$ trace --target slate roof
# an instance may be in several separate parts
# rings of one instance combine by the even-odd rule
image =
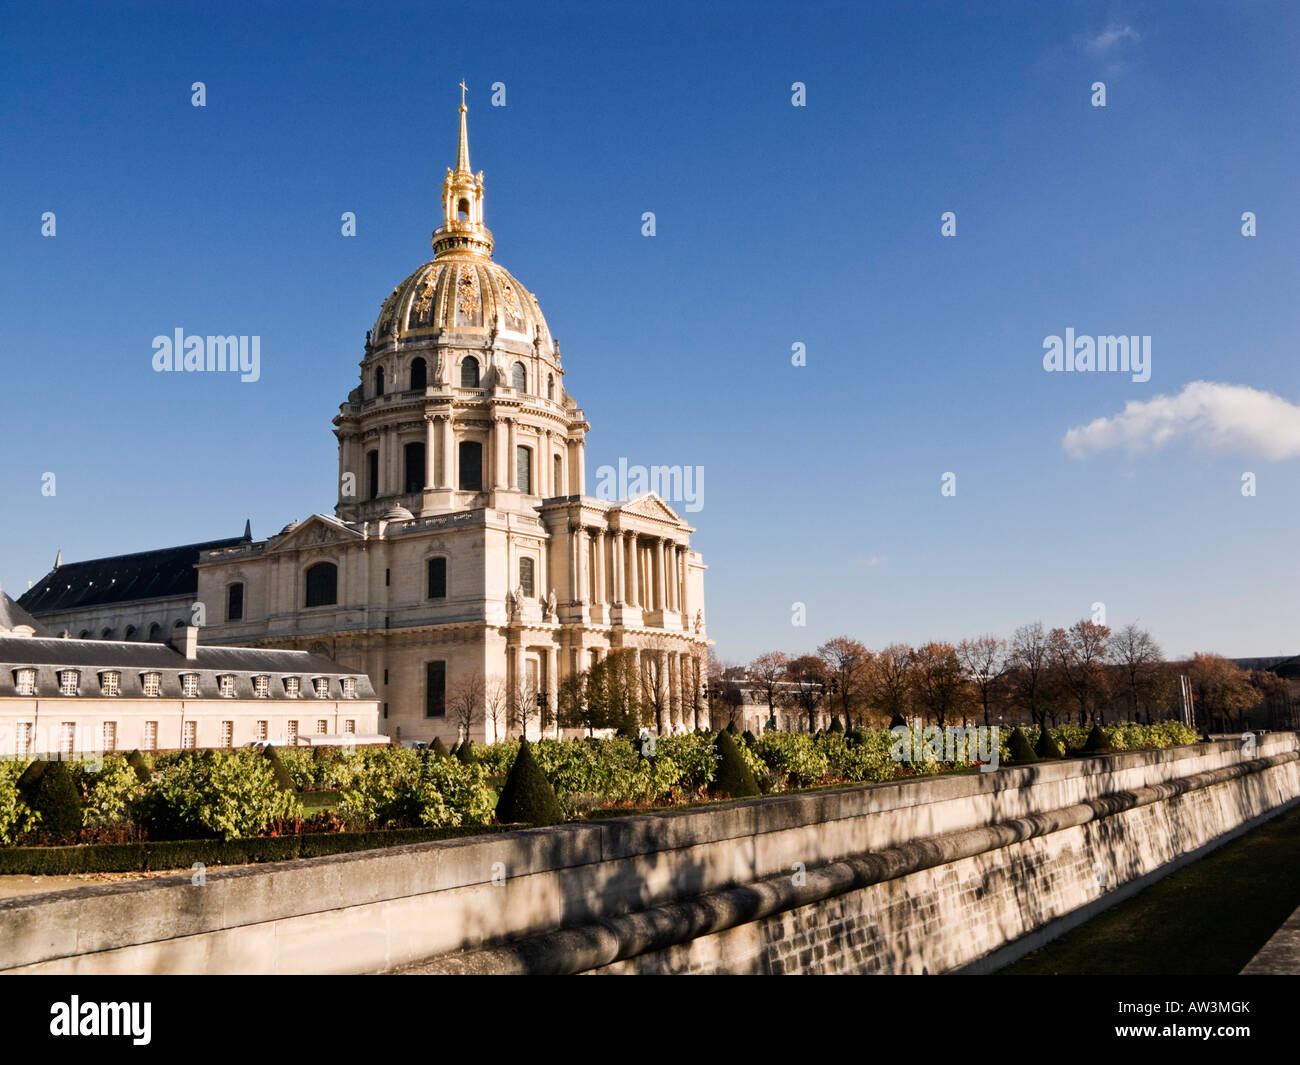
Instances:
[[[5,593],[0,593],[0,630],[7,629],[11,630],[23,626],[30,626],[38,637],[47,635],[45,627]]]
[[[52,570],[19,598],[18,603],[33,615],[38,615],[132,601],[197,595],[198,580],[195,565],[201,551],[235,546],[246,541],[241,536],[226,539],[64,564]]]
[[[57,671],[70,668],[82,670],[81,694],[96,695],[99,689],[97,674],[104,669],[120,671],[122,697],[143,696],[143,672],[162,673],[161,697],[181,698],[181,673],[199,673],[200,698],[219,697],[217,676],[232,673],[236,678],[236,698],[253,698],[252,677],[269,673],[271,698],[287,698],[282,679],[291,675],[301,679],[302,694],[298,701],[312,701],[311,681],[318,677],[330,677],[329,698],[340,698],[342,677],[356,677],[358,699],[375,699],[374,689],[363,671],[348,669],[330,659],[304,651],[199,645],[192,661],[167,644],[57,638],[0,636],[0,697],[16,695],[16,670],[25,667],[37,668],[37,693],[50,696],[58,690]]]

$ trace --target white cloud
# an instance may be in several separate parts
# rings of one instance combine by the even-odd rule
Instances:
[[[1097,35],[1084,40],[1084,48],[1091,53],[1099,55],[1107,52],[1116,45],[1125,40],[1137,41],[1141,39],[1137,31],[1127,25],[1117,26],[1113,25]]]
[[[1300,407],[1277,395],[1242,385],[1198,381],[1187,384],[1177,395],[1161,395],[1145,401],[1130,401],[1120,413],[1069,429],[1062,440],[1066,452],[1077,459],[1108,450],[1124,450],[1131,453],[1158,450],[1175,441],[1186,441],[1204,450],[1244,454],[1272,461],[1300,457]]]
[[[859,557],[853,560],[854,563],[865,568],[873,568],[881,564],[885,561],[885,556],[873,555],[865,557]]]

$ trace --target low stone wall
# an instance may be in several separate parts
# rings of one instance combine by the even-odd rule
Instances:
[[[864,787],[855,787],[249,868],[209,871],[202,886],[184,876],[0,901],[0,970],[12,972],[583,972],[940,972],[972,967],[1096,907],[1176,862],[1286,808],[1300,796],[1300,743],[1295,733],[1263,736],[1251,758],[1233,741]]]

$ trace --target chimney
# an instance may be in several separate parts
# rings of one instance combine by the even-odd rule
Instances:
[[[198,627],[190,625],[175,631],[170,641],[170,646],[190,661],[195,661],[198,643]]]

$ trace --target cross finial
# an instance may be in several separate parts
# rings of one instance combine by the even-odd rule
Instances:
[[[460,83],[460,87],[462,91],[462,101],[461,106],[463,110],[465,107],[465,95],[467,91],[467,87],[463,79]]]

